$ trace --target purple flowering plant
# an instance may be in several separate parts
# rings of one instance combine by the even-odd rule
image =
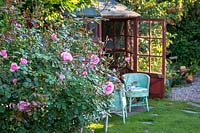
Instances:
[[[102,88],[106,83],[106,76],[109,70],[108,68],[110,59],[103,55],[103,43],[99,40],[94,41],[90,38],[87,30],[83,28],[88,22],[83,19],[79,19],[68,16],[64,16],[59,12],[51,13],[41,6],[44,4],[39,2],[30,9],[21,9],[20,3],[9,2],[0,8],[0,90],[0,130],[7,132],[72,132],[76,129],[87,126],[91,122],[97,120],[102,110],[108,110],[110,105],[110,100],[112,97],[113,85],[109,83],[107,88]],[[57,13],[57,15],[52,15]]]

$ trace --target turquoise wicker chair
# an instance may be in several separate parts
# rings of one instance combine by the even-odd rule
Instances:
[[[123,75],[124,78],[124,82],[126,91],[126,97],[128,98],[129,104],[129,112],[131,112],[131,107],[138,106],[145,106],[147,111],[149,111],[148,99],[149,93],[150,79],[149,75],[142,73],[127,73]],[[135,103],[133,102],[133,98],[141,98],[141,102],[137,102]]]
[[[115,90],[114,93],[114,99],[112,101],[112,105],[113,105],[110,109],[111,112],[109,113],[112,113],[122,116],[123,123],[125,124],[125,120],[127,116],[126,104],[127,106],[126,101],[125,90],[123,89],[121,90]],[[104,127],[105,129],[105,133],[107,133],[108,123],[108,114],[105,119],[105,123]]]
[[[111,113],[114,113],[118,115],[122,116],[123,122],[125,125],[125,120],[127,116],[127,114],[126,105],[127,107],[126,102],[125,90],[115,90],[114,94],[114,98],[112,102],[113,106],[110,110],[111,110]]]

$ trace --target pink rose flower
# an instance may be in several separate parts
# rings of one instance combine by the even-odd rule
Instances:
[[[16,23],[16,27],[21,28],[21,24],[20,23]]]
[[[86,70],[84,70],[82,74],[84,75],[82,76],[87,76],[88,74]]]
[[[12,80],[13,84],[16,84],[17,83],[17,79],[15,78]]]
[[[0,54],[3,58],[7,58],[7,51],[6,50],[2,50],[1,49]]]
[[[23,65],[27,64],[27,60],[25,58],[21,58],[20,60],[20,64],[24,64]]]
[[[40,24],[36,23],[35,26],[37,28],[41,27],[40,26]]]
[[[17,63],[12,63],[10,67],[10,71],[13,72],[17,71],[19,69],[19,65],[18,67]]]
[[[31,104],[29,102],[21,101],[17,104],[17,106],[18,110],[22,112],[30,112],[31,110]]]
[[[129,63],[130,61],[130,57],[126,57],[125,60],[125,61]]]
[[[92,64],[96,64],[94,65],[98,64],[100,60],[98,56],[96,55],[92,55],[90,59],[90,63]]]
[[[85,57],[81,57],[80,59],[83,63],[84,62],[86,61]]]
[[[54,32],[51,36],[52,40],[55,40],[53,41],[57,40],[57,36]]]
[[[69,62],[73,60],[73,58],[71,54],[67,52],[62,52],[61,54],[61,58],[65,61]]]
[[[65,75],[64,74],[60,74],[59,77],[59,78],[61,81],[65,79]]]
[[[38,105],[38,103],[34,101],[32,101],[31,104],[35,107],[39,106]]]
[[[75,74],[79,74],[80,73],[76,70],[75,69]]]
[[[94,69],[94,65],[92,64],[90,64],[89,68]]]
[[[114,86],[112,82],[107,82],[105,87],[104,90],[106,95],[107,95],[111,94],[114,90]]]
[[[92,51],[88,51],[88,54],[92,54]]]

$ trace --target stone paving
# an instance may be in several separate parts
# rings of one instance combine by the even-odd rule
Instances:
[[[183,85],[181,86],[176,87],[172,88],[172,90],[170,96],[171,99],[177,101],[189,101],[200,102],[200,74],[194,76],[194,81],[192,83]]]

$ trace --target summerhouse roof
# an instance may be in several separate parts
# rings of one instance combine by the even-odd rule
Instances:
[[[110,0],[109,2],[105,2],[105,0],[97,0],[99,1],[97,5],[94,7],[86,8],[81,10],[77,12],[77,16],[95,17],[112,18],[133,18],[138,17],[141,15],[129,9],[125,6],[119,3],[114,0]]]

